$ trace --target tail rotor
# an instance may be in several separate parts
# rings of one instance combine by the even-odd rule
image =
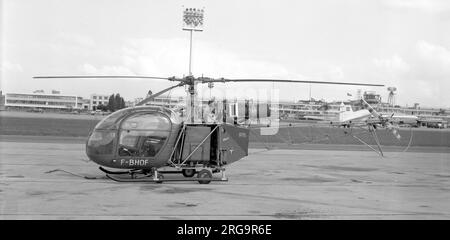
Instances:
[[[374,108],[363,99],[361,97],[361,101],[363,105],[374,117],[378,119],[376,122],[371,122],[370,124],[372,125],[379,124],[383,127],[384,127],[393,134],[396,139],[399,140],[401,139],[401,135],[399,133],[399,129],[391,123],[391,121],[394,115],[394,113],[387,117],[383,116],[377,112]]]

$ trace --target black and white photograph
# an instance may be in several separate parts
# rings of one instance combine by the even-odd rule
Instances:
[[[170,220],[186,221],[170,233],[181,238],[186,236],[218,239],[221,235],[269,237],[275,231],[270,222],[284,220],[450,220],[450,0],[248,0],[244,1],[232,0],[0,0],[0,220]],[[189,225],[189,220],[258,220],[258,225],[234,225],[229,222],[219,228]]]

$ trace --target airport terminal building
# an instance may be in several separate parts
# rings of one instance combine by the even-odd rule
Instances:
[[[28,110],[32,109],[53,110],[62,110],[66,111],[75,110],[96,110],[99,105],[108,105],[109,95],[101,94],[91,94],[89,98],[85,99],[79,96],[73,95],[63,95],[58,91],[53,90],[52,93],[46,93],[42,90],[38,90],[31,93],[8,93],[2,94],[0,109],[7,110]]]
[[[66,95],[54,94],[36,93],[28,94],[22,93],[6,93],[5,96],[5,105],[4,105],[6,109],[40,109],[67,110],[82,109],[83,101],[82,103],[82,98],[74,95]]]

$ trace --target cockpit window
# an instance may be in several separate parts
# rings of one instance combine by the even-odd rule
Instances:
[[[169,119],[158,113],[146,113],[142,114],[139,114],[131,117],[127,119],[123,122],[121,127],[122,129],[135,130],[137,129],[142,130],[150,130],[169,131],[171,126],[170,121]]]
[[[169,137],[171,126],[170,120],[159,113],[141,113],[126,119],[122,122],[119,143],[119,156],[148,157],[154,157],[162,148],[167,138]]]
[[[112,130],[95,130],[91,135],[88,140],[87,146],[87,150],[90,154],[101,155],[108,155],[113,153],[113,147],[114,141],[116,134],[116,132]]]
[[[96,125],[95,129],[117,129],[117,127],[116,123],[118,119],[129,113],[129,109],[127,108],[123,109],[122,109],[115,112],[106,117],[102,120]]]

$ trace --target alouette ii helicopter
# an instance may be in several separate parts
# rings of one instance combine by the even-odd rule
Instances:
[[[206,84],[237,82],[272,82],[351,85],[368,86],[385,86],[377,84],[276,79],[237,79],[194,77],[189,69],[190,75],[181,78],[173,77],[134,76],[39,76],[34,78],[116,78],[124,79],[131,78],[169,80],[177,84],[147,97],[135,106],[119,110],[107,116],[97,124],[89,135],[86,145],[86,153],[90,160],[100,165],[99,169],[106,173],[107,177],[115,181],[124,182],[153,182],[160,183],[164,181],[197,181],[201,184],[207,184],[213,181],[227,181],[225,174],[225,167],[247,156],[249,143],[249,126],[239,124],[235,117],[230,116],[230,107],[226,99],[222,102],[216,112],[221,117],[213,122],[199,122],[195,120],[196,110],[196,87],[197,83]],[[176,111],[165,107],[145,105],[156,97],[178,87],[186,87],[188,95],[187,114],[183,120]],[[258,105],[251,109],[245,103],[245,118],[254,113],[258,118],[270,115],[270,109],[268,105]],[[388,121],[370,109],[370,114],[378,117],[378,121],[372,121],[368,127],[374,129],[375,124],[386,125]],[[163,174],[171,173],[182,174],[185,178],[164,179]],[[192,9],[186,9],[185,23],[189,23],[189,17],[203,17],[197,13],[189,15]],[[221,173],[221,178],[214,178],[212,173]],[[105,168],[122,169],[113,171]]]
[[[221,119],[215,123],[198,122],[194,121],[195,109],[195,84],[200,83],[258,82],[310,83],[370,86],[384,86],[378,84],[293,80],[273,79],[218,79],[189,76],[181,78],[171,77],[167,78],[144,76],[47,76],[34,78],[130,78],[163,79],[179,83],[147,97],[135,106],[119,110],[107,116],[97,124],[89,136],[86,145],[86,153],[90,160],[100,165],[100,169],[112,180],[123,182],[145,182],[182,181],[190,180],[205,184],[215,181],[227,181],[224,170],[226,166],[247,156],[249,143],[249,127],[238,123],[237,119],[229,116],[229,106],[225,99],[220,105]],[[156,97],[172,89],[184,86],[188,87],[190,112],[184,120],[173,110],[165,107],[144,105]],[[164,179],[163,173],[177,173],[181,174],[186,178]],[[256,112],[270,112],[268,104],[256,107]],[[251,113],[249,107],[245,104],[245,115],[246,119]],[[222,173],[221,178],[213,178],[213,173]],[[112,171],[104,168],[125,169],[122,171]],[[167,171],[168,166],[174,170]],[[115,177],[121,175],[127,177]]]

